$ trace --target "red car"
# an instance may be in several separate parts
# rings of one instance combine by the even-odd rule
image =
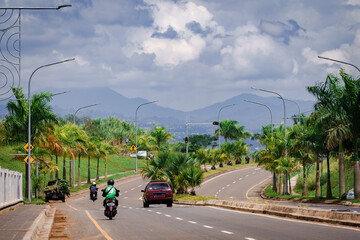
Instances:
[[[143,206],[144,208],[149,207],[149,204],[167,204],[167,207],[172,207],[173,199],[173,193],[171,188],[169,184],[165,181],[152,181],[147,184],[147,185],[145,189],[140,191],[144,193],[143,196]]]

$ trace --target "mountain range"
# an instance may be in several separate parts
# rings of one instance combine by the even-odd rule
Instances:
[[[273,124],[277,125],[283,123],[284,113],[284,109],[282,100],[276,97],[263,97],[252,94],[241,94],[221,102],[199,109],[187,112],[159,106],[155,103],[140,108],[138,112],[138,126],[146,128],[150,128],[154,122],[158,125],[162,126],[166,126],[169,131],[175,134],[177,140],[181,140],[185,135],[185,123],[189,122],[194,124],[188,126],[189,135],[196,134],[214,134],[216,127],[210,123],[218,120],[219,110],[226,105],[236,104],[233,106],[221,109],[220,121],[226,119],[238,121],[240,125],[244,125],[246,130],[254,133],[260,131],[262,126],[270,124],[270,111],[264,106],[247,102],[245,100],[266,104],[270,109],[272,113]],[[79,108],[95,104],[100,104],[92,107],[82,109],[77,113],[76,117],[82,117],[86,116],[92,118],[116,117],[129,122],[134,122],[136,108],[143,103],[149,102],[149,100],[142,98],[128,98],[108,88],[79,88],[75,89],[46,89],[41,91],[54,93],[70,91],[64,94],[55,95],[52,100],[51,104],[55,113],[62,117],[74,114]],[[287,125],[292,125],[293,121],[289,118],[293,115],[303,111],[308,116],[313,109],[314,102],[301,100],[285,100]],[[0,104],[1,113],[0,118],[4,118],[5,105],[5,101]],[[196,125],[195,123],[209,123],[209,125]]]

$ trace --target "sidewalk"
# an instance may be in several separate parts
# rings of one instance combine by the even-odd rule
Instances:
[[[33,232],[39,231],[37,224],[38,225],[42,226],[43,220],[45,220],[45,212],[49,209],[49,205],[23,205],[14,209],[0,215],[0,240],[9,240],[11,239],[16,240],[27,239],[31,239]]]

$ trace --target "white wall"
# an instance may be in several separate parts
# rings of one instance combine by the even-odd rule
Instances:
[[[23,179],[22,173],[14,171],[11,171],[0,167],[0,209],[16,203],[19,202],[23,201]]]

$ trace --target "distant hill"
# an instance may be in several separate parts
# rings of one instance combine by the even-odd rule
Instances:
[[[265,107],[243,101],[249,100],[265,104],[272,110],[273,118],[273,123],[277,125],[283,122],[283,105],[282,100],[276,97],[263,97],[252,94],[242,94],[198,110],[186,112],[163,107],[160,106],[155,103],[141,108],[138,113],[138,125],[147,128],[152,127],[152,123],[154,122],[162,126],[166,126],[168,130],[175,134],[177,140],[181,140],[185,135],[185,124],[187,120],[193,123],[210,123],[218,120],[218,113],[221,107],[232,104],[236,106],[225,108],[221,111],[220,120],[229,119],[238,121],[240,125],[244,125],[248,131],[255,132],[260,131],[262,126],[270,124],[270,115],[269,110]],[[69,115],[74,114],[77,109],[84,106],[100,103],[101,104],[90,108],[85,108],[77,113],[77,117],[87,116],[93,118],[102,118],[114,116],[126,121],[133,122],[135,119],[135,110],[140,104],[150,101],[142,98],[128,98],[108,88],[83,88],[81,89],[70,89],[70,92],[63,94],[54,96],[51,103],[55,113],[62,117]],[[213,134],[217,126],[209,125],[191,125],[189,128],[189,135],[194,134]],[[313,108],[314,101],[293,100],[299,105],[301,112],[306,112],[307,116]],[[286,115],[289,119],[292,115],[298,114],[298,109],[296,104],[286,100]],[[69,91],[69,89],[47,89],[42,91],[48,91],[54,93]],[[287,126],[294,124],[292,120],[287,119]],[[4,105],[4,112],[6,103],[0,103]]]

